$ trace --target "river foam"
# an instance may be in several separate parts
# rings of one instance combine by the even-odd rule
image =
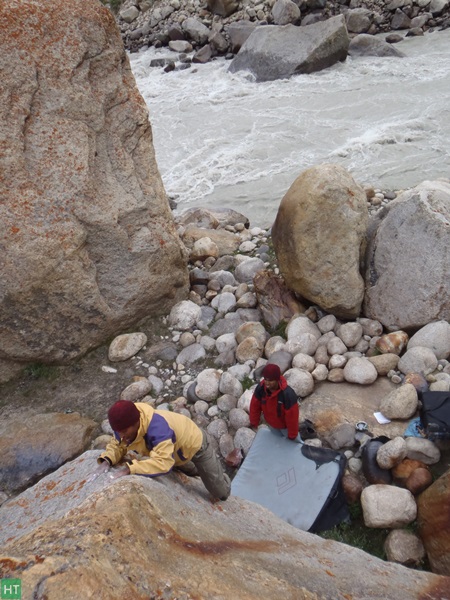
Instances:
[[[406,53],[406,58],[353,58],[318,73],[256,84],[249,73],[228,74],[229,62],[221,59],[189,69],[164,73],[161,68],[149,68],[150,60],[156,56],[169,55],[170,51],[149,49],[130,56],[133,73],[150,112],[157,162],[168,194],[176,197],[180,211],[192,206],[231,207],[248,215],[253,224],[268,225],[272,223],[282,197],[298,175],[308,167],[326,162],[339,163],[348,169],[359,183],[376,186],[386,190],[408,188],[426,179],[450,176],[450,29],[415,38],[407,38],[396,47]]]

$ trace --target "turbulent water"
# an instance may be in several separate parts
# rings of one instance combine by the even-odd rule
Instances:
[[[315,74],[298,76],[273,82],[255,83],[248,73],[228,74],[229,62],[221,59],[182,71],[163,73],[161,68],[149,68],[151,57],[167,55],[168,51],[147,50],[130,56],[132,68],[139,88],[149,108],[157,160],[167,193],[176,197],[179,211],[194,206],[235,208],[250,218],[252,225],[268,226],[272,223],[282,197],[299,174],[308,167],[326,162],[342,163],[360,184],[378,187],[384,190],[398,190],[413,186],[424,180],[450,176],[450,30],[407,39],[395,46],[406,54],[406,58],[348,58],[346,62]]]

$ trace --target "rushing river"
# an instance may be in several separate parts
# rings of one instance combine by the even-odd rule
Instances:
[[[450,30],[409,38],[395,46],[406,54],[406,58],[353,58],[318,73],[265,83],[254,83],[249,73],[228,74],[229,62],[221,59],[185,70],[164,73],[161,68],[149,68],[151,57],[168,55],[170,51],[149,49],[130,56],[132,68],[139,88],[149,108],[157,161],[167,193],[176,197],[179,211],[195,206],[234,208],[250,218],[252,225],[266,226],[272,224],[282,197],[298,175],[308,167],[326,162],[342,163],[360,184],[395,190],[411,187],[424,180],[450,176]]]

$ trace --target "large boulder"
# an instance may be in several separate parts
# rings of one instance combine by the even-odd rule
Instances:
[[[280,270],[289,288],[299,295],[320,306],[325,310],[343,318],[354,318],[359,315],[364,293],[364,283],[359,271],[360,261],[363,251],[368,218],[365,193],[344,168],[333,164],[325,164],[305,170],[294,182],[282,200],[272,230],[272,238]]]
[[[0,314],[1,328],[0,358],[25,362],[56,362],[67,363],[148,315],[165,313],[186,294],[188,281],[185,255],[176,232],[168,202],[156,164],[147,108],[137,89],[112,13],[95,0],[49,0],[45,2],[5,0],[0,3],[0,21],[3,25],[0,40],[0,68],[2,83],[0,94],[0,216],[1,262]]]
[[[418,532],[425,547],[430,564],[433,572],[446,575],[450,575],[450,522],[448,517],[450,509],[450,469],[437,480],[418,497]]]
[[[298,530],[260,506],[236,497],[230,497],[224,505],[212,504],[199,478],[173,474],[155,478],[131,476],[112,481],[106,474],[88,483],[98,452],[89,452],[41,481],[34,487],[0,508],[0,543],[2,550],[2,578],[21,577],[23,598],[44,597],[48,600],[64,599],[94,598],[109,600],[125,598],[238,598],[242,600],[284,598],[299,600],[389,598],[400,600],[448,597],[450,590],[449,578],[384,562],[357,549]]]
[[[290,24],[282,26],[273,25],[256,28],[244,43],[236,56],[231,63],[229,69],[233,73],[243,70],[247,70],[254,74],[257,82],[288,78],[294,74],[309,73],[321,70],[346,59],[349,43],[349,39],[343,15],[306,26],[300,27]]]
[[[365,262],[366,293],[364,303],[365,316],[378,320],[390,331],[411,328],[416,329],[436,320],[450,321],[450,247],[449,240],[450,218],[450,182],[440,181],[427,181],[401,194],[370,221],[368,232],[369,240]]]
[[[0,427],[0,491],[7,492],[14,492],[28,486],[37,478],[48,472],[59,468],[62,464],[83,452],[86,448],[91,439],[91,435],[96,426],[95,421],[82,417],[77,413],[66,414],[58,413],[34,414],[29,413],[25,416],[19,416],[2,420]]]

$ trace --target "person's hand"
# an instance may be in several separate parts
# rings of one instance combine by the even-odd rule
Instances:
[[[102,475],[109,471],[110,467],[110,463],[106,460],[102,460],[102,462],[98,465],[90,476],[87,480],[87,483],[90,483]]]
[[[124,466],[116,468],[110,473],[109,477],[114,480],[119,478],[130,474],[129,466]]]

